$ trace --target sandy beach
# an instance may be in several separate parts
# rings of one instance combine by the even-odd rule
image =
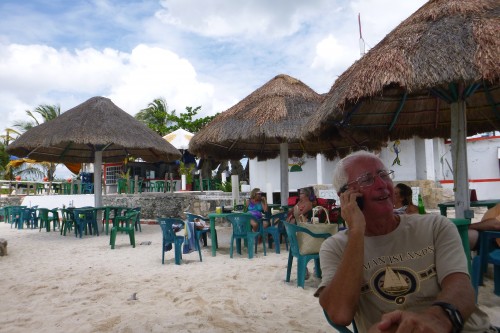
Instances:
[[[0,258],[1,275],[0,332],[163,332],[167,331],[186,332],[332,332],[313,293],[320,281],[314,277],[307,280],[305,289],[296,287],[296,266],[293,267],[291,283],[284,283],[288,254],[283,247],[280,255],[270,251],[264,257],[261,248],[254,259],[249,260],[245,254],[229,259],[229,242],[230,228],[217,226],[220,246],[216,257],[211,257],[209,247],[202,249],[203,262],[199,262],[198,253],[194,252],[183,256],[183,265],[174,265],[172,251],[166,253],[166,264],[161,265],[161,233],[159,225],[142,225],[142,232],[136,232],[136,248],[131,247],[125,234],[118,235],[115,250],[110,249],[108,236],[85,236],[80,240],[73,235],[63,236],[58,233],[26,229],[18,230],[5,223],[0,223],[0,237],[8,240],[8,255]],[[485,286],[480,288],[480,304],[490,315],[494,324],[500,325],[500,297],[494,295],[490,273]]]

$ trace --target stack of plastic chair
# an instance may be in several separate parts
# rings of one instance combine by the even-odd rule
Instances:
[[[164,185],[165,185],[164,181],[156,181],[155,184],[155,191],[158,192],[164,192]]]
[[[325,239],[331,236],[329,233],[325,233],[317,234],[312,232],[306,228],[293,224],[287,222],[283,222],[287,231],[290,244],[290,248],[287,269],[286,282],[290,282],[291,270],[292,269],[293,257],[297,257],[297,286],[304,288],[307,264],[310,260],[315,260],[315,273],[316,277],[321,278],[321,271],[319,259],[319,253],[309,254],[301,254],[297,238],[297,233],[305,233],[315,238],[323,238]]]
[[[116,238],[118,231],[127,233],[129,235],[130,243],[134,249],[135,247],[135,226],[137,218],[139,211],[134,210],[130,210],[123,216],[118,216],[114,219],[113,223],[113,227],[111,228],[110,235],[110,243],[111,249],[114,249],[115,247]]]
[[[90,183],[82,183],[82,188],[81,193],[84,194],[93,194],[94,192],[94,184]]]
[[[233,245],[236,240],[236,245],[237,253],[241,255],[241,239],[245,240],[247,244],[248,254],[248,258],[252,259],[254,255],[254,244],[258,241],[258,237],[262,234],[259,232],[253,232],[250,221],[254,217],[250,214],[244,213],[229,214],[225,217],[232,223],[233,231],[231,236],[230,253],[230,258],[233,258]],[[265,243],[263,240],[264,255],[266,255]]]
[[[23,218],[24,210],[27,206],[10,206],[8,210],[8,220],[10,221],[11,227],[13,226],[19,229],[23,229]]]
[[[198,229],[195,224],[194,231],[195,229],[195,245],[196,249],[199,253],[200,262],[202,259],[200,244],[200,239],[203,239],[204,243],[204,246],[207,246],[207,234],[211,230],[207,227],[208,228]],[[209,219],[204,217],[200,215],[198,215],[188,212],[184,212],[188,221],[189,222],[193,222],[195,223],[199,221],[209,222]],[[217,242],[217,235],[215,230],[215,239]]]
[[[269,244],[269,248],[272,248],[273,241],[275,246],[275,253],[279,254],[280,251],[281,236],[283,232],[285,237],[286,248],[288,251],[288,240],[286,236],[286,231],[283,225],[282,220],[286,220],[287,215],[286,211],[271,215],[269,218],[263,218],[264,221],[269,221],[269,226],[263,229],[263,241],[268,240]]]
[[[181,219],[177,218],[158,218],[157,220],[162,230],[162,265],[164,262],[165,252],[170,250],[174,247],[175,257],[175,264],[180,265],[182,258],[182,245],[186,237],[176,235],[177,230],[183,230],[185,223]]]

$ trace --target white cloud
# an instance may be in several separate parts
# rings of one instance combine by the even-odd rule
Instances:
[[[182,59],[172,52],[161,48],[138,45],[130,54],[107,48],[101,51],[90,48],[70,52],[65,49],[58,50],[44,45],[21,45],[13,44],[4,48],[0,55],[0,104],[4,106],[0,112],[8,114],[8,124],[25,118],[25,110],[31,110],[40,104],[60,104],[63,112],[96,95],[109,97],[121,108],[133,115],[148,105],[154,98],[165,97],[171,109],[175,109],[179,112],[184,111],[185,107],[203,105],[203,109],[211,114],[213,87],[209,84],[199,82],[194,68],[187,59]]]
[[[341,44],[333,35],[329,35],[329,36],[319,42],[316,46],[316,55],[312,63],[311,67],[315,69],[323,69],[329,71],[337,67],[346,67],[350,65],[357,55],[355,51]]]

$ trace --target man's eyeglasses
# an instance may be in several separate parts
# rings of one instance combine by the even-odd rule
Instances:
[[[375,181],[375,177],[378,176],[384,181],[388,181],[393,179],[394,177],[394,171],[392,170],[380,170],[374,175],[370,173],[361,176],[356,179],[355,181],[345,184],[340,190],[341,193],[346,191],[349,187],[349,186],[353,185],[357,183],[360,188],[367,187],[373,185]]]

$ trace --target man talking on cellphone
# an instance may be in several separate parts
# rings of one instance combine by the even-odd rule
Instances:
[[[414,332],[437,333],[460,332],[499,332],[490,323],[488,316],[477,307],[469,275],[467,261],[457,229],[451,221],[441,215],[393,215],[393,171],[388,169],[377,156],[368,152],[358,151],[339,161],[333,175],[333,185],[339,191],[342,218],[346,221],[347,229],[325,240],[320,251],[322,281],[315,294],[329,319],[337,324],[347,326],[354,320],[359,332],[392,332],[405,333]],[[357,204],[362,197],[362,210]]]

